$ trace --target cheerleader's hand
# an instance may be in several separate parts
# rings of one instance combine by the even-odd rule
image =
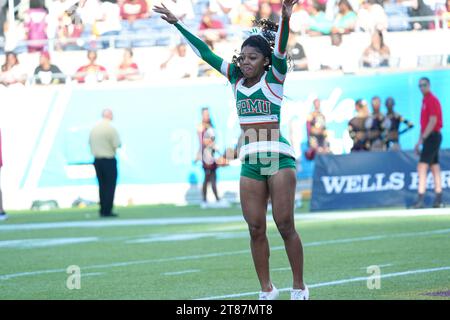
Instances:
[[[154,6],[153,11],[161,14],[161,18],[166,21],[170,24],[174,24],[178,22],[178,18],[163,4],[161,2],[161,6],[157,6],[157,5]]]
[[[290,18],[291,16],[294,5],[298,3],[300,1],[298,0],[284,0],[282,6],[282,17],[285,18]]]

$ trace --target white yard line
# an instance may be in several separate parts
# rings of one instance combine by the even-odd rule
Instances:
[[[230,239],[243,238],[248,237],[248,232],[194,232],[192,233],[180,233],[168,235],[166,234],[158,234],[145,237],[141,237],[137,239],[128,240],[126,243],[133,244],[151,243],[158,242],[167,242],[180,241],[195,240],[207,238],[213,238],[219,240]]]
[[[191,269],[193,270],[188,270],[173,272],[168,272],[162,273],[162,275],[169,276],[179,275],[191,273],[196,273],[201,271],[198,269]]]
[[[176,218],[137,219],[123,219],[112,221],[96,220],[98,221],[83,221],[61,222],[39,223],[30,223],[18,224],[0,225],[0,231],[36,230],[69,228],[96,228],[119,227],[142,226],[178,225],[184,225],[206,223],[216,224],[217,223],[244,222],[244,221],[242,216],[226,216],[222,217],[198,217]]]
[[[450,265],[445,267],[432,268],[424,269],[410,270],[406,271],[384,274],[380,275],[380,278],[391,278],[395,277],[412,275],[417,274],[429,273],[450,270]],[[346,279],[332,281],[319,283],[308,285],[310,289],[329,286],[341,285],[350,283],[355,282],[367,281],[369,277],[358,277]],[[224,295],[213,296],[200,298],[195,300],[217,300],[237,298],[251,296],[256,296],[260,293],[256,291],[252,292],[248,292]],[[291,288],[284,288],[278,290],[281,292],[285,292],[291,290]]]
[[[133,265],[146,264],[170,262],[178,261],[195,260],[209,258],[229,256],[243,254],[249,254],[250,249],[236,251],[224,252],[174,257],[154,259],[132,261],[86,266],[81,268],[82,270],[91,269],[106,269],[116,267],[124,267]],[[353,238],[319,241],[304,244],[305,247],[337,244],[376,240],[381,239],[407,237],[414,237],[450,233],[450,229],[442,229],[438,230],[433,230],[414,233],[406,233],[388,234],[365,237],[357,237]],[[0,275],[0,280],[7,280],[19,277],[53,273],[65,272],[65,269],[51,269],[49,270],[34,271]],[[271,247],[271,251],[280,250],[284,250],[284,246]]]
[[[291,271],[291,268],[289,267],[284,267],[280,268],[276,268],[270,270],[272,271],[276,271],[274,272],[281,271]]]
[[[20,249],[41,248],[46,248],[52,246],[57,246],[82,243],[95,242],[100,239],[96,237],[78,237],[76,238],[65,238],[31,239],[24,239],[6,240],[0,241],[0,248],[16,248]]]
[[[386,263],[388,264],[377,264],[375,265],[381,268],[384,267],[389,267],[395,265],[391,263]],[[364,270],[368,270],[366,269],[370,266],[364,266],[366,267],[361,267],[360,269]]]
[[[81,274],[81,278],[85,277],[100,276],[104,274],[104,272],[94,272],[90,273],[83,273]]]
[[[173,225],[187,225],[204,223],[209,224],[240,222],[244,223],[243,215],[229,216],[191,217],[179,218],[181,217],[167,218],[145,219],[121,219],[113,221],[107,221],[103,220],[91,221],[55,222],[47,223],[34,223],[10,224],[0,225],[0,231],[38,230],[68,228],[94,228],[117,227],[144,226]],[[403,210],[365,211],[326,213],[304,213],[295,215],[296,221],[315,221],[348,220],[369,218],[396,217],[400,218],[424,216],[450,216],[450,208],[443,208],[441,209]],[[272,215],[268,215],[268,221],[273,221]]]

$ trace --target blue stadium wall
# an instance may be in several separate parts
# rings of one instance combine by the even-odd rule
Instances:
[[[221,149],[235,145],[239,134],[231,87],[220,79],[204,79],[199,81],[184,81],[151,85],[147,84],[133,84],[105,86],[72,86],[55,137],[38,182],[38,188],[97,184],[94,178],[68,178],[65,167],[88,164],[93,161],[89,151],[88,141],[89,131],[99,118],[102,109],[107,106],[114,111],[114,125],[120,133],[123,143],[119,156],[119,184],[164,184],[192,182],[203,179],[200,164],[192,164],[199,146],[195,127],[199,124],[201,107],[208,106],[217,132],[218,144]],[[285,99],[282,111],[282,132],[288,139],[292,140],[299,156],[299,178],[312,177],[313,163],[303,159],[306,134],[305,119],[311,108],[311,102],[316,96],[322,99],[328,122],[328,128],[333,134],[334,148],[337,153],[348,152],[349,144],[347,122],[354,113],[353,102],[360,97],[369,100],[375,95],[385,98],[391,95],[396,101],[396,111],[415,123],[415,128],[401,137],[402,149],[412,149],[418,137],[420,112],[422,97],[418,87],[418,79],[423,76],[430,77],[433,91],[440,99],[444,115],[443,147],[450,148],[450,98],[448,93],[450,86],[450,70],[350,75],[309,76],[301,73],[289,74],[285,87]],[[236,181],[239,177],[240,166],[236,165],[219,170],[220,181]],[[53,109],[62,107],[54,105],[63,91],[57,90],[54,94],[42,123],[43,128]],[[23,186],[28,177],[26,170],[21,181]],[[35,144],[42,143],[38,133]]]

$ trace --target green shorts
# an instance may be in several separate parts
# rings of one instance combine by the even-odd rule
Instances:
[[[251,154],[245,157],[242,163],[241,170],[241,176],[262,181],[265,181],[273,175],[277,173],[280,169],[291,168],[296,169],[296,159],[288,155],[277,153],[267,153]]]

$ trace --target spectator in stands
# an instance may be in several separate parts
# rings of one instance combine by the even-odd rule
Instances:
[[[60,25],[61,20],[65,12],[71,7],[71,3],[67,1],[63,0],[56,0],[47,2],[48,13],[47,18],[47,32],[48,38],[52,39],[58,36]],[[74,8],[75,11],[75,7]]]
[[[17,53],[21,53],[27,51],[27,47],[25,42],[27,39],[27,31],[25,26],[20,19],[14,19],[14,21],[7,20],[4,24],[4,46],[3,51],[8,52],[13,51]]]
[[[116,0],[102,0],[100,7],[100,11],[95,23],[94,28],[94,33],[96,36],[103,37],[115,36],[118,35],[121,29],[121,23],[120,8]],[[110,47],[110,42],[107,38],[106,40],[102,41],[101,47],[104,49]]]
[[[384,138],[383,133],[384,135],[384,124],[385,116],[381,112],[381,100],[378,96],[374,96],[371,101],[373,111],[371,115],[370,114],[365,123],[367,131],[367,146],[369,150],[374,151],[380,151],[384,150],[385,144],[383,140]]]
[[[77,71],[75,75],[75,79],[80,83],[90,83],[101,82],[109,79],[106,68],[96,63],[97,57],[97,51],[88,51],[87,55],[89,62],[87,65],[80,67]]]
[[[327,138],[326,120],[325,116],[321,111],[320,107],[321,103],[320,99],[315,99],[313,102],[314,107],[314,111],[309,114],[307,118],[307,125],[308,145],[309,149],[306,153],[306,157],[311,161],[317,153],[329,153],[329,144]]]
[[[259,11],[259,0],[242,0],[242,4],[245,10],[251,13],[253,16],[254,17],[256,16],[258,11]]]
[[[367,144],[367,131],[365,125],[366,121],[368,117],[368,110],[367,103],[364,99],[359,99],[355,102],[355,106],[357,115],[349,121],[348,130],[350,136],[353,141],[353,146],[350,152],[363,151],[368,151]]]
[[[260,2],[259,4],[259,8],[258,12],[256,16],[257,19],[267,19],[278,23],[279,17],[272,9],[271,5],[267,2]]]
[[[202,17],[199,28],[200,30],[217,29],[219,30],[224,28],[224,24],[218,19],[215,18],[213,12],[209,11],[211,10],[206,10]]]
[[[142,78],[138,66],[134,61],[133,63],[133,53],[132,49],[126,49],[125,48],[122,62],[119,67],[117,78],[118,81],[131,80],[138,80]]]
[[[308,63],[304,49],[302,45],[298,42],[298,38],[296,34],[292,32],[290,32],[287,49],[292,60],[293,64],[293,70],[296,71],[307,71],[308,69]]]
[[[445,4],[445,7],[441,11],[441,15],[443,22],[443,24],[446,24],[447,29],[450,29],[450,0],[447,0]]]
[[[246,28],[251,28],[253,25],[253,21],[255,17],[258,10],[258,5],[257,0],[242,0],[242,4],[239,7],[237,13],[234,17],[233,25],[240,26]]]
[[[23,71],[21,66],[20,66],[18,58],[16,53],[12,52],[7,52],[5,55],[5,63],[2,65],[0,75],[0,84],[8,87],[14,85],[25,85],[27,78],[27,74]]]
[[[165,75],[171,78],[179,79],[184,78],[191,78],[196,76],[198,72],[198,67],[196,63],[192,63],[189,59],[187,52],[185,43],[181,43],[176,46],[176,48],[170,52],[169,58],[160,66],[160,70],[164,70]]]
[[[335,18],[332,29],[332,33],[349,33],[354,31],[356,22],[357,16],[348,0],[340,0],[338,4],[339,11]]]
[[[84,26],[79,15],[68,10],[66,10],[60,18],[58,28],[58,40],[56,47],[59,50],[78,50],[82,49],[82,43],[80,39],[84,29]]]
[[[270,5],[273,12],[280,12],[282,7],[281,2],[281,0],[259,0],[259,3],[261,3],[265,2],[269,4]]]
[[[385,130],[385,138],[386,148],[389,150],[400,150],[399,136],[414,127],[413,123],[409,121],[399,114],[394,111],[395,100],[391,96],[385,100],[385,105],[387,109],[387,112],[383,126]],[[401,123],[404,123],[407,127],[401,131],[399,131]]]
[[[39,66],[35,69],[34,73],[35,79],[34,79],[36,84],[43,85],[56,84],[65,83],[65,78],[61,70],[55,65],[51,64],[50,56],[48,52],[42,52],[40,56],[40,61]]]
[[[97,43],[95,40],[96,35],[94,27],[99,16],[101,9],[101,5],[100,0],[80,0],[77,7],[76,12],[80,17],[83,24],[83,31],[81,36],[84,40],[82,47],[88,50],[93,50],[97,49]]]
[[[385,45],[382,32],[378,30],[373,33],[371,42],[370,46],[365,49],[362,59],[364,67],[372,68],[385,67],[389,67],[390,51],[389,47]]]
[[[323,56],[321,60],[321,64],[320,68],[323,70],[343,70],[347,59],[348,54],[345,50],[342,45],[342,34],[338,33],[330,34],[331,45],[328,49],[323,51]]]
[[[234,19],[238,14],[240,5],[242,0],[209,0],[209,11],[213,13],[217,18],[219,20],[225,25],[231,24]]]
[[[428,5],[424,3],[424,0],[412,0],[412,5],[408,9],[408,14],[411,18],[432,17],[434,16],[434,12]],[[434,29],[434,19],[431,18],[431,21],[421,21],[411,22],[411,28],[415,30]]]
[[[211,11],[207,10],[202,17],[199,29],[203,35],[204,39],[214,42],[225,38],[226,34],[223,23],[218,19],[216,19]]]
[[[309,14],[308,10],[312,5],[313,0],[306,0],[301,3],[299,2],[293,9],[293,10],[290,22],[290,28],[293,32],[305,34],[309,27],[312,22],[312,19]]]
[[[165,1],[159,0],[157,1],[155,0],[153,4],[159,5],[160,3],[164,3],[164,4],[178,19],[183,21],[190,20],[195,18],[194,12],[191,0],[163,0]]]
[[[198,65],[198,76],[200,77],[217,76],[221,77],[223,75],[222,74],[213,68],[207,63],[204,61],[200,59]],[[215,47],[214,42],[206,38],[205,42],[212,51],[215,52]]]
[[[316,1],[313,1],[312,5],[307,5],[306,10],[310,16],[310,23],[308,28],[307,33],[312,36],[329,35],[333,26],[333,22],[328,19],[324,11],[325,8]]]
[[[403,0],[386,0],[383,6],[386,14],[388,18],[388,31],[404,31],[409,29],[409,24],[408,19],[409,19],[407,7],[402,4]]]
[[[124,0],[120,7],[120,14],[123,20],[127,20],[129,24],[133,24],[136,20],[148,18],[150,15],[148,8],[147,2],[144,0]]]
[[[356,30],[361,30],[367,32],[372,33],[376,30],[384,31],[387,30],[388,25],[388,21],[387,16],[382,6],[378,4],[376,0],[365,0],[358,11],[356,25]]]
[[[4,25],[7,19],[7,5],[8,1],[4,0],[0,0],[0,39],[4,37]]]
[[[27,33],[27,40],[32,42],[28,44],[28,51],[31,52],[42,51],[46,45],[45,41],[47,38],[46,28],[47,30],[47,24],[46,20],[48,11],[40,0],[30,0],[30,7],[25,13],[24,19],[24,23]]]

